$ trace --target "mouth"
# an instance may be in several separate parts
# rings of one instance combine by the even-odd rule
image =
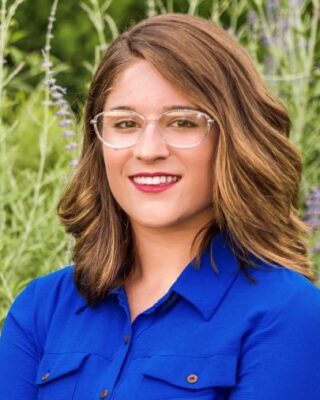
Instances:
[[[162,175],[158,176],[135,176],[131,177],[132,181],[136,184],[141,185],[147,185],[151,186],[160,185],[164,185],[174,183],[181,179],[181,176],[173,175]]]
[[[174,175],[159,173],[152,173],[154,174],[146,173],[137,174],[129,177],[137,189],[146,192],[157,192],[162,191],[168,189],[177,183],[181,179],[181,175]]]

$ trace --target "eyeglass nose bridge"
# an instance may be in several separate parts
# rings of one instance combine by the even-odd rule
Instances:
[[[168,142],[165,135],[162,130],[160,125],[159,122],[162,116],[162,115],[157,118],[146,118],[141,116],[141,117],[143,120],[143,126],[139,135],[135,143],[135,145],[139,143],[145,132],[149,124],[152,123],[156,126],[157,130],[157,133],[159,133],[163,141],[167,146],[168,144]]]

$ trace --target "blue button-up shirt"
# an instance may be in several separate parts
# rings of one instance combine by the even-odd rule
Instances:
[[[298,273],[276,265],[270,267],[259,262],[259,269],[251,269],[251,275],[257,280],[257,284],[250,283],[243,273],[231,250],[226,246],[224,234],[215,235],[212,243],[202,257],[200,269],[190,262],[166,294],[131,323],[128,302],[123,287],[116,289],[95,307],[88,307],[74,285],[71,266],[33,281],[16,299],[7,317],[0,342],[0,400],[6,400],[112,400],[179,400],[186,399],[221,400],[320,400],[320,298],[319,289]],[[211,254],[215,259],[219,272],[213,270],[210,263]]]

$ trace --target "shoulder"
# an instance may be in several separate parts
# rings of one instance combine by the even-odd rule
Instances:
[[[231,334],[227,329],[225,336],[234,340],[237,351],[237,368],[238,384],[234,392],[245,395],[254,391],[254,398],[267,399],[302,399],[303,397],[313,399],[318,392],[313,383],[319,380],[320,354],[319,340],[320,326],[320,289],[299,273],[280,266],[271,267],[264,265],[259,268],[251,271],[250,275],[258,282],[252,285],[243,274],[239,274],[231,293],[228,312],[232,320],[229,324]]]
[[[21,302],[26,302],[31,301],[36,304],[37,302],[45,308],[51,307],[52,303],[57,305],[60,301],[60,298],[63,298],[65,302],[72,302],[72,300],[76,302],[82,299],[75,285],[73,277],[74,266],[69,265],[56,271],[34,279],[28,284],[24,290],[20,293],[14,303]]]
[[[55,271],[45,275],[39,277],[33,280],[30,285],[34,287],[36,291],[40,296],[43,295],[48,294],[48,289],[53,295],[58,295],[62,291],[64,292],[64,296],[68,291],[72,295],[76,295],[77,290],[73,280],[74,265],[69,265]]]
[[[35,279],[31,281],[21,293],[17,297],[10,308],[2,331],[8,336],[17,335],[17,332],[22,332],[24,337],[31,338],[34,345],[41,354],[49,329],[57,314],[65,316],[69,313],[77,310],[86,303],[76,288],[73,278],[73,266],[67,266],[57,271]]]
[[[69,310],[76,309],[80,305],[86,303],[76,288],[73,277],[74,266],[70,265],[56,271],[32,280],[17,297],[8,312],[20,318],[31,318],[41,321],[45,324],[49,324],[51,318],[57,308],[65,308]]]
[[[261,264],[258,269],[250,270],[250,276],[256,280],[255,284],[250,283],[244,274],[239,274],[235,289],[238,299],[241,293],[245,295],[245,300],[239,300],[243,307],[248,307],[256,318],[255,323],[259,320],[264,323],[268,324],[273,323],[283,324],[296,330],[299,324],[301,332],[311,329],[313,333],[316,326],[320,329],[320,289],[301,274],[282,266],[277,265],[269,266],[265,264]],[[303,324],[300,323],[303,319]]]

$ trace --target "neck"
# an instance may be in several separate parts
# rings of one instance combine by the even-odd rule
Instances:
[[[136,252],[136,259],[135,272],[132,279],[137,282],[143,282],[148,285],[167,286],[175,280],[186,266],[195,256],[193,252],[192,245],[197,233],[205,224],[209,222],[208,219],[204,219],[201,224],[185,226],[171,228],[151,228],[137,225],[132,223]]]

